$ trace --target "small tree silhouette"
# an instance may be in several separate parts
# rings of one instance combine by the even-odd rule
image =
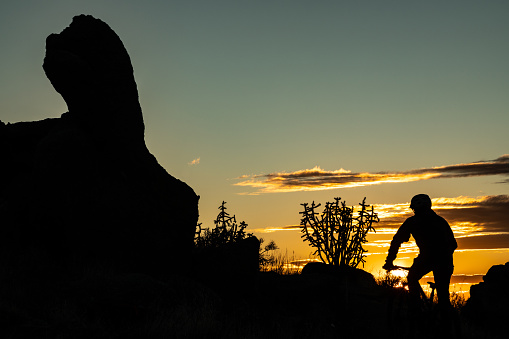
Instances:
[[[264,238],[260,238],[259,241],[260,241],[259,260],[260,264],[260,268],[262,271],[266,271],[276,264],[277,259],[274,252],[279,249],[279,248],[273,240],[270,240],[269,243],[264,246],[262,246],[264,242]]]
[[[305,210],[299,213],[303,215],[301,222],[301,229],[303,241],[308,241],[312,247],[316,248],[314,254],[319,256],[322,261],[337,266],[348,265],[352,267],[357,267],[361,262],[364,267],[364,253],[368,251],[363,248],[363,244],[367,242],[366,237],[369,231],[375,231],[371,223],[379,221],[378,215],[374,212],[373,206],[370,210],[366,209],[370,206],[365,204],[366,197],[363,199],[360,210],[357,217],[353,217],[354,209],[347,207],[344,201],[340,203],[341,198],[334,198],[336,202],[326,202],[325,208],[319,218],[319,213],[314,210],[322,205],[321,204],[315,205],[314,201],[309,207],[307,203],[301,204]]]
[[[229,243],[233,243],[245,238],[252,236],[252,233],[246,233],[245,229],[248,225],[243,221],[238,224],[236,220],[235,215],[231,216],[226,211],[225,203],[224,200],[219,208],[220,212],[214,221],[215,227],[211,230],[208,228],[202,229],[200,224],[197,225],[198,231],[197,229],[195,241],[197,247],[219,247]]]

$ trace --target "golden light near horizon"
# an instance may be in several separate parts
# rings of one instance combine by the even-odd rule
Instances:
[[[509,239],[509,232],[505,231],[506,227],[505,212],[509,203],[509,196],[483,196],[475,197],[459,196],[457,197],[438,197],[432,199],[432,208],[449,222],[459,246],[454,255],[455,264],[455,271],[451,285],[451,290],[468,296],[468,288],[474,283],[482,282],[482,277],[494,263],[505,263],[509,257],[509,242],[504,243],[504,239]],[[392,238],[405,219],[413,214],[408,202],[391,204],[373,204],[374,208],[380,219],[380,223],[374,225],[376,233],[368,232],[368,242],[363,245],[366,250],[366,269],[377,277],[384,274],[381,269],[389,248]],[[295,239],[295,247],[305,248],[300,237],[300,225],[287,225],[280,227],[274,226],[252,230],[264,237],[279,239]],[[409,242],[402,244],[395,261],[396,265],[408,267],[412,265],[413,259],[418,255],[419,250],[412,238]],[[434,279],[431,275],[423,278],[423,282]],[[400,275],[405,276],[406,272],[402,271],[393,271]],[[484,214],[479,218],[480,208]],[[316,259],[303,256],[302,259]]]
[[[408,274],[409,273],[405,270],[398,269],[396,270],[390,271],[391,275],[401,278],[406,278]]]
[[[456,238],[460,243],[458,250],[476,250],[474,249],[462,249],[461,244],[461,239],[469,238],[482,237],[509,236],[509,232],[499,228],[504,226],[492,226],[496,222],[504,222],[501,220],[490,220],[492,219],[466,221],[470,214],[476,215],[477,208],[490,209],[489,201],[494,198],[489,196],[473,197],[467,197],[461,196],[454,198],[436,198],[432,199],[432,207],[440,216],[442,213],[450,225]],[[375,210],[378,211],[381,222],[380,226],[374,225],[377,229],[378,236],[393,235],[404,220],[412,214],[409,208],[409,203],[401,204],[384,204],[375,206]],[[388,247],[390,243],[390,238],[376,240],[367,246],[382,248]],[[402,251],[407,252],[417,250],[413,243],[402,248]],[[499,214],[495,210],[494,214]]]
[[[462,238],[492,235],[508,235],[509,232],[489,230],[488,226],[478,221],[467,221],[454,219],[458,215],[469,210],[474,210],[480,206],[487,203],[492,198],[491,196],[469,197],[460,196],[456,198],[436,198],[432,199],[433,209],[439,214],[446,212],[451,218],[446,218],[450,225],[456,238]],[[376,232],[369,235],[380,236],[384,236],[385,240],[381,239],[375,240],[368,245],[380,247],[387,246],[388,236],[394,235],[399,227],[405,219],[413,214],[409,206],[409,202],[394,204],[373,204],[374,208],[380,219],[380,223],[372,225],[376,228]],[[269,233],[281,231],[291,231],[300,230],[300,225],[288,225],[279,227],[274,226],[270,227],[254,229],[253,232],[265,233]]]
[[[453,198],[432,198],[433,208],[439,215],[443,214],[448,221],[459,244],[454,256],[455,260],[455,272],[451,285],[451,293],[459,293],[468,299],[469,295],[468,290],[472,284],[482,281],[482,276],[493,263],[505,263],[509,257],[509,242],[505,242],[505,246],[499,249],[498,244],[494,244],[494,248],[483,248],[479,246],[489,247],[493,238],[504,237],[508,239],[509,232],[503,231],[503,220],[497,218],[507,200],[507,196],[495,197],[490,196],[472,197],[461,196]],[[390,225],[397,226],[409,213],[402,213],[409,204],[396,204],[379,206],[386,218],[393,218]],[[409,243],[401,249],[398,258],[397,264],[410,267],[413,257],[417,256],[418,248]],[[368,246],[372,251],[384,256],[390,244],[390,239],[375,240],[376,246]],[[475,220],[479,208],[492,212],[493,218],[483,218]],[[476,248],[464,248],[466,239],[480,239]],[[397,228],[384,229],[386,234],[394,234]],[[422,281],[433,280],[433,275],[424,277]],[[471,222],[463,220],[472,216]],[[427,288],[427,284],[423,284],[423,288]]]

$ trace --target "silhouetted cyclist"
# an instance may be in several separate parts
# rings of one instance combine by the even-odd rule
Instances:
[[[435,213],[431,208],[432,202],[428,195],[424,194],[420,194],[413,197],[411,201],[410,208],[414,211],[415,215],[410,217],[400,226],[391,243],[386,260],[383,268],[387,270],[394,269],[393,261],[395,260],[401,244],[408,241],[411,235],[412,235],[420,251],[419,255],[415,258],[407,276],[410,298],[416,305],[419,299],[420,288],[419,281],[423,276],[432,271],[434,276],[436,287],[439,307],[445,317],[451,307],[449,295],[449,286],[454,267],[453,264],[453,252],[457,248],[457,244],[450,226],[446,220]]]

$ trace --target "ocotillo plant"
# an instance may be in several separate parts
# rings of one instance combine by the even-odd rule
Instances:
[[[341,198],[334,198],[336,202],[326,202],[324,210],[321,215],[315,211],[321,204],[315,205],[314,201],[309,207],[307,203],[301,204],[305,210],[299,213],[303,215],[301,222],[302,238],[310,243],[310,245],[316,249],[314,254],[319,256],[322,261],[337,266],[346,265],[357,267],[361,262],[364,267],[364,253],[368,251],[363,248],[363,244],[367,242],[366,236],[369,231],[376,231],[372,226],[372,222],[379,222],[378,215],[374,212],[374,208],[371,206],[371,210],[366,209],[370,206],[365,204],[366,197],[363,199],[360,210],[357,217],[354,217],[354,209],[347,207],[344,201],[340,203]]]

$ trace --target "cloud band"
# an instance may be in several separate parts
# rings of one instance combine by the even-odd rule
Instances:
[[[488,161],[479,161],[470,163],[428,168],[417,169],[408,171],[395,172],[357,173],[342,169],[333,171],[326,171],[317,166],[312,169],[301,170],[289,173],[283,172],[240,177],[241,181],[233,185],[251,187],[258,189],[254,194],[280,192],[309,191],[368,186],[389,183],[398,183],[443,178],[456,178],[495,175],[509,175],[509,153],[496,159]]]

